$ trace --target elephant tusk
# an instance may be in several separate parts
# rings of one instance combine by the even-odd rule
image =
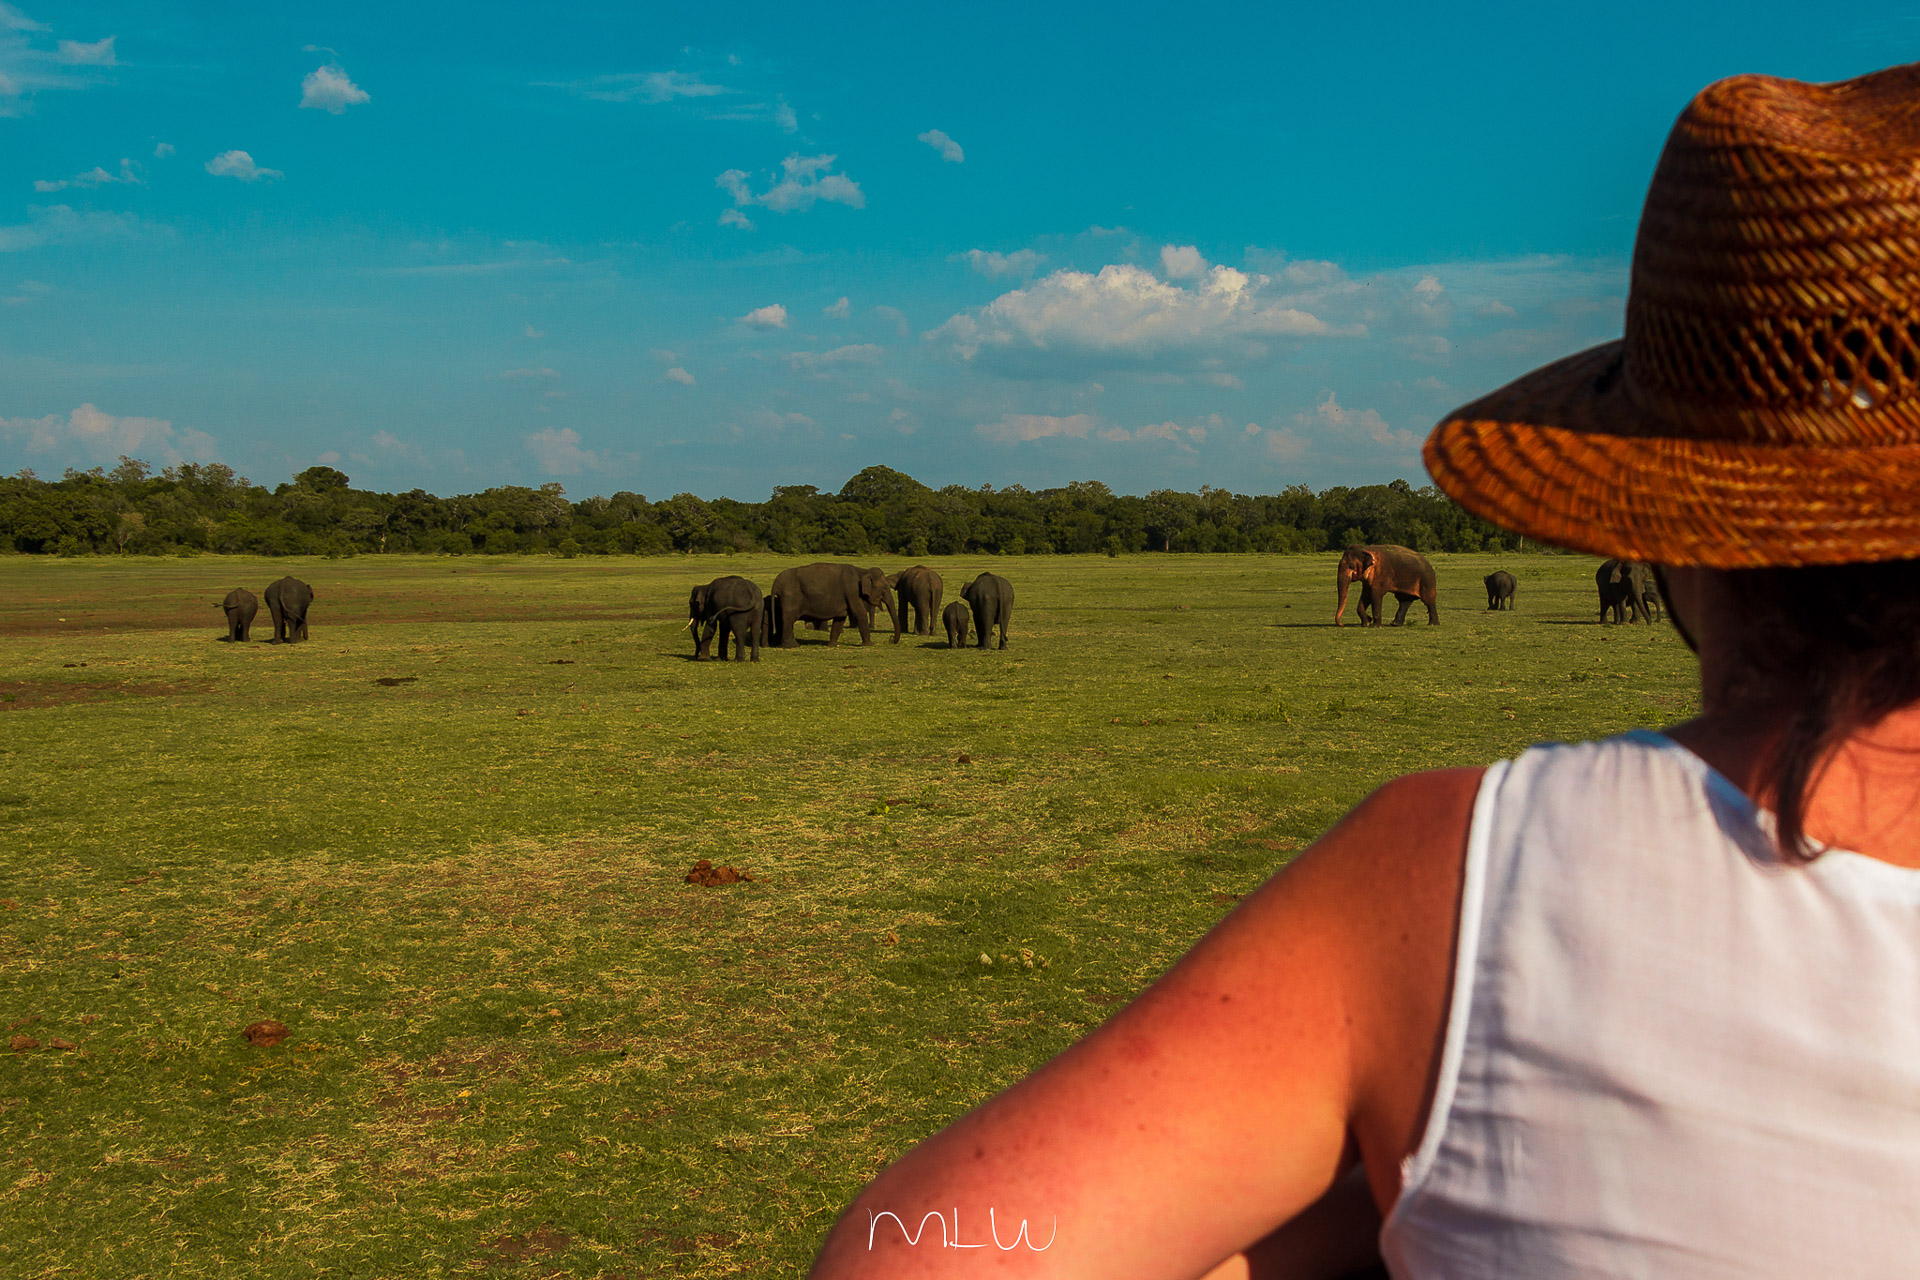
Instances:
[[[688,629],[695,625],[696,620],[698,619],[690,618],[682,629]]]

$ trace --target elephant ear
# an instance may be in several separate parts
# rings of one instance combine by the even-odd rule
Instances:
[[[1608,579],[1609,585],[1617,585],[1621,582],[1627,571],[1626,563],[1615,561]]]

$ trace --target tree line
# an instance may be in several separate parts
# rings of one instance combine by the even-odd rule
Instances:
[[[1425,552],[1518,550],[1515,537],[1468,513],[1431,486],[1416,488],[1406,482],[1315,490],[1297,484],[1270,495],[1245,495],[1203,486],[1197,494],[1164,489],[1139,496],[1116,494],[1096,480],[1049,489],[929,487],[890,467],[869,466],[832,494],[810,485],[777,486],[763,503],[680,494],[655,502],[631,491],[570,501],[561,484],[495,487],[476,494],[440,497],[418,489],[396,494],[357,490],[340,470],[317,465],[272,488],[254,484],[224,465],[183,463],[155,472],[149,464],[123,455],[115,468],[70,469],[55,482],[26,470],[0,480],[0,545],[19,553],[64,555],[229,553],[342,556],[371,553],[606,555],[766,551],[789,555],[1125,554],[1145,551],[1310,553],[1358,543],[1399,543]]]

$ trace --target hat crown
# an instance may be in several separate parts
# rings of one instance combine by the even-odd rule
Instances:
[[[1688,104],[1668,138],[1649,189],[1634,250],[1621,368],[1623,387],[1645,414],[1644,433],[1779,444],[1920,442],[1920,66],[1908,66],[1826,86],[1762,76],[1740,76],[1713,84]]]

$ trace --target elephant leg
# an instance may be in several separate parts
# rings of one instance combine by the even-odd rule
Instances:
[[[1439,625],[1437,606],[1437,598],[1435,594],[1429,593],[1421,597],[1428,613],[1430,625]]]
[[[845,618],[836,616],[831,623],[829,645],[836,645],[844,628]]]
[[[1403,626],[1406,615],[1415,597],[1411,596],[1400,596],[1398,600],[1398,607],[1393,625],[1397,627]]]
[[[998,649],[1003,650],[1008,647],[1008,639],[1007,630],[1010,620],[1010,607],[1002,610],[999,619],[999,640]]]

